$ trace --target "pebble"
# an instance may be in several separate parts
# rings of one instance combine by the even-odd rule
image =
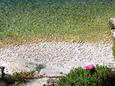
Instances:
[[[11,74],[15,72],[24,71],[35,70],[36,66],[36,64],[45,64],[46,66],[47,67],[43,69],[42,68],[41,73],[44,73],[48,75],[62,75],[68,73],[72,68],[79,67],[83,67],[87,65],[89,63],[91,63],[95,65],[102,65],[115,68],[115,61],[112,55],[112,44],[95,44],[97,43],[91,44],[93,43],[89,44],[85,43],[86,44],[78,43],[80,44],[76,43],[56,42],[45,42],[43,43],[31,44],[25,45],[21,45],[11,46],[3,48],[0,48],[0,65],[5,67],[7,71],[6,73]],[[30,82],[35,84],[25,85],[26,86],[38,86],[37,83],[40,83],[35,81],[36,82]],[[38,85],[40,86],[43,86],[43,83],[42,85]],[[40,80],[38,80],[36,81],[40,81]],[[41,80],[41,84],[42,82],[42,80]]]

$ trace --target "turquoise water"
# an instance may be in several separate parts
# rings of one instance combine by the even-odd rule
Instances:
[[[113,0],[0,0],[0,3],[2,3],[16,5],[22,4],[23,5],[29,4],[38,5],[49,5],[56,4],[60,4],[60,5],[69,3],[70,4],[111,4],[115,3],[115,1]]]
[[[64,34],[72,36],[75,36],[81,34],[81,35],[88,34],[89,31],[92,30],[92,33],[90,33],[90,35],[93,34],[95,35],[98,33],[103,34],[103,31],[107,31],[105,30],[109,27],[107,25],[109,17],[115,17],[115,1],[107,0],[0,0],[0,39],[3,39],[8,37],[25,36],[31,36],[36,35],[40,36],[42,35],[49,36],[53,34],[54,35],[61,35],[63,36]],[[83,32],[86,27],[88,31]],[[94,31],[97,31],[95,34]]]

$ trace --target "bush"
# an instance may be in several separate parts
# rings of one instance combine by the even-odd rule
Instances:
[[[0,81],[3,81],[7,83],[8,84],[18,84],[23,82],[27,82],[29,79],[33,79],[35,76],[35,71],[27,71],[29,72],[26,71],[24,72],[16,72],[11,75],[9,75],[5,74],[4,77],[0,76]],[[41,70],[42,69],[46,66],[41,64],[37,65],[36,63],[36,71],[39,73]]]
[[[5,79],[0,79],[6,82],[8,84],[18,84],[24,82],[25,82],[29,79],[33,78],[34,76],[34,71],[29,71],[31,72],[21,72],[17,73],[19,72],[14,73],[8,77],[3,78]]]
[[[38,71],[38,74],[41,70],[41,69],[45,68],[45,65],[41,64],[37,65],[39,64],[36,64],[36,71]]]
[[[58,82],[59,86],[115,86],[114,82],[115,80],[114,81],[115,77],[115,72],[113,71],[109,68],[102,66],[98,66],[97,64],[97,66],[93,72],[90,71],[85,69],[80,68],[76,68],[70,71],[70,73],[66,75],[61,78],[60,78]]]

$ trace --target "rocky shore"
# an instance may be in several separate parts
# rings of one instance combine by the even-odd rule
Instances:
[[[115,68],[115,60],[112,55],[112,44],[98,44],[94,43],[90,44],[84,43],[75,43],[53,42],[48,42],[44,43],[39,43],[35,44],[21,45],[11,46],[4,48],[0,48],[0,64],[1,66],[5,66],[5,73],[7,74],[11,74],[15,72],[26,71],[35,70],[36,65],[42,64],[46,67],[45,68],[41,70],[40,74],[44,74],[48,76],[61,76],[61,75],[69,73],[70,70],[75,67],[83,67],[90,63],[94,64],[95,65],[102,65],[107,66],[113,68]],[[26,84],[23,85],[25,86],[43,86],[43,84],[50,78],[37,78],[39,79],[35,79]]]

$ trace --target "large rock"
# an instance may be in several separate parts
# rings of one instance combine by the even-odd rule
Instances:
[[[109,23],[109,25],[111,29],[112,37],[115,38],[115,18],[110,18]]]
[[[49,65],[51,66],[46,66],[45,68],[40,71],[40,75],[52,76],[50,77],[55,76],[63,76],[64,74],[68,74],[70,71],[70,69],[61,67],[56,67],[58,66]]]
[[[111,30],[115,29],[115,18],[110,18],[109,23]]]

